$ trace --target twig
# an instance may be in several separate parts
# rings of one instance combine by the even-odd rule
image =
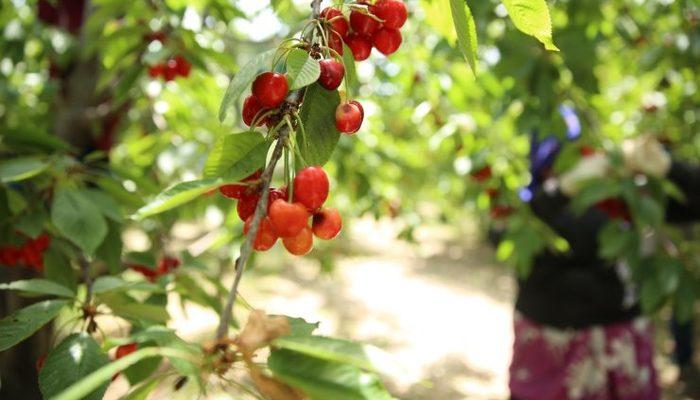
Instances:
[[[289,136],[292,132],[287,124],[279,130],[277,141],[270,160],[261,177],[258,189],[261,194],[253,216],[248,234],[241,248],[241,252],[235,264],[235,277],[231,288],[228,294],[226,304],[221,313],[215,339],[221,340],[227,337],[228,333],[228,327],[233,314],[233,309],[237,295],[240,282],[247,262],[252,252],[252,246],[259,229],[260,224],[267,212],[268,193],[271,179],[276,165],[280,158],[282,157],[284,148],[287,143]],[[321,0],[312,0],[311,6],[313,18],[318,18],[320,14],[320,10]],[[300,104],[305,93],[305,87],[292,94],[292,97]]]
[[[83,254],[79,252],[78,260],[83,276],[83,280],[86,286],[86,296],[84,304],[89,305],[92,299],[92,286],[93,282],[90,273],[90,267],[89,263]]]

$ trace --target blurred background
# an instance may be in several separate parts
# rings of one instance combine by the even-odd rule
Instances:
[[[532,253],[558,241],[533,220],[518,194],[529,181],[529,132],[536,131],[563,135],[572,128],[560,111],[562,104],[574,111],[585,142],[604,147],[649,131],[661,138],[679,159],[700,159],[700,97],[696,67],[700,64],[700,6],[694,0],[561,0],[549,2],[558,52],[546,52],[540,43],[516,30],[499,1],[469,1],[477,25],[479,61],[475,75],[454,45],[455,35],[446,2],[407,0],[410,13],[400,50],[389,59],[375,52],[368,61],[357,64],[358,96],[367,114],[359,134],[342,139],[326,169],[331,180],[331,204],[343,213],[345,228],[339,240],[318,244],[310,255],[298,260],[278,249],[255,257],[241,287],[241,296],[255,307],[321,322],[320,332],[371,342],[395,355],[407,371],[387,382],[394,393],[404,399],[494,399],[507,397],[507,369],[512,341],[512,310],[517,272],[527,270]],[[230,78],[253,56],[274,46],[301,27],[308,16],[309,0],[93,0],[94,14],[83,16],[83,1],[0,0],[0,150],[38,144],[59,150],[63,144],[46,139],[54,134],[77,148],[87,162],[111,172],[94,178],[92,183],[116,197],[127,211],[136,209],[166,186],[199,177],[207,153],[219,135],[243,130],[239,112],[231,112],[223,124],[215,117]],[[237,257],[243,230],[232,201],[214,193],[141,224],[122,223],[123,252],[136,261],[164,250],[180,256],[187,268],[179,271],[177,287],[199,285],[215,293],[230,282],[231,261]],[[216,314],[201,305],[207,301],[186,295],[169,304],[173,327],[188,340],[208,335],[216,324]],[[669,398],[682,398],[665,328],[671,310],[658,312],[658,363]],[[187,66],[171,79],[152,76],[152,68],[179,56]],[[495,226],[507,230],[507,244],[492,248],[487,231]],[[690,248],[698,248],[697,229],[691,226],[677,236]],[[58,173],[71,176],[71,166],[58,156],[53,161]],[[105,398],[120,398],[127,383],[116,381]],[[31,229],[33,216],[46,212],[36,209],[17,226]],[[487,184],[474,176],[487,167],[490,171]],[[235,398],[213,390],[211,399]]]

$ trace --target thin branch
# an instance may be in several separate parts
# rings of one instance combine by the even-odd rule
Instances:
[[[93,281],[90,272],[90,264],[82,253],[79,253],[78,260],[83,276],[83,280],[86,286],[86,296],[84,304],[89,305],[92,299],[92,287]]]
[[[289,126],[285,125],[279,130],[276,144],[272,156],[261,177],[258,189],[261,194],[253,216],[248,234],[241,248],[241,252],[235,264],[235,277],[231,288],[227,297],[226,304],[221,313],[217,330],[216,335],[217,340],[222,340],[228,336],[228,327],[233,314],[233,309],[237,295],[239,286],[243,273],[253,249],[252,247],[254,240],[257,235],[261,222],[267,213],[268,193],[275,167],[282,156],[284,148],[292,132]],[[321,0],[313,0],[311,4],[313,18],[318,18],[320,14],[320,10]],[[301,103],[305,93],[305,87],[290,95],[295,100],[291,102]]]

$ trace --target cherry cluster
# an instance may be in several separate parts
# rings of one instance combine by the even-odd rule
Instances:
[[[330,7],[323,10],[321,16],[329,26],[329,46],[339,54],[343,55],[343,42],[349,47],[356,61],[367,60],[373,47],[386,56],[397,51],[402,42],[402,36],[399,29],[403,26],[407,19],[408,13],[405,4],[400,0],[379,0],[373,3],[367,0],[362,0],[357,3],[360,7],[352,8],[348,21],[339,9]]]
[[[165,256],[160,259],[156,268],[150,268],[142,264],[129,264],[128,268],[137,272],[144,276],[148,281],[152,283],[156,281],[158,277],[165,275],[171,272],[175,269],[181,265],[180,261],[176,258]]]
[[[505,204],[498,203],[498,199],[500,195],[500,191],[494,187],[489,187],[483,190],[486,192],[491,201],[491,206],[489,212],[492,219],[502,219],[506,218],[516,210],[512,206]],[[471,178],[478,183],[483,184],[490,180],[493,176],[491,165],[487,165],[470,173]]]
[[[42,271],[44,267],[44,253],[48,248],[50,244],[50,237],[46,234],[42,234],[34,239],[29,239],[20,246],[8,245],[0,247],[0,263],[9,266],[24,265],[38,271]]]
[[[169,59],[165,62],[155,64],[149,67],[148,73],[150,77],[155,78],[162,77],[166,82],[174,80],[177,76],[188,77],[191,69],[191,63],[182,56],[178,55]]]
[[[273,247],[280,237],[285,248],[292,255],[305,255],[313,248],[313,236],[325,240],[330,240],[337,236],[342,227],[342,218],[335,208],[322,208],[329,194],[329,180],[322,167],[306,167],[298,172],[293,181],[293,199],[289,198],[287,187],[269,189],[267,214],[261,222],[252,247],[257,251],[266,251]],[[260,198],[258,187],[261,172],[259,171],[244,179],[241,184],[230,184],[221,186],[219,190],[225,197],[238,200],[237,211],[239,218],[244,222],[244,233],[247,234],[251,226],[255,209]],[[308,225],[311,217],[311,226]]]

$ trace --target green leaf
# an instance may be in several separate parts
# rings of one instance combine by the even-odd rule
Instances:
[[[577,195],[572,200],[570,206],[573,212],[581,214],[587,209],[599,201],[610,198],[616,197],[621,193],[621,188],[616,182],[602,179],[593,179],[586,182]]]
[[[55,194],[51,210],[51,220],[61,234],[76,244],[87,253],[92,255],[102,242],[107,234],[107,224],[104,217],[99,210],[83,192],[78,190],[62,188]]]
[[[54,349],[47,356],[44,367],[39,374],[39,385],[44,398],[53,398],[67,388],[81,380],[97,369],[109,364],[109,357],[101,351],[100,347],[88,333],[76,333],[67,337]],[[91,400],[101,400],[108,386],[108,381],[93,388],[89,392],[83,393],[80,399]]]
[[[123,248],[123,244],[121,234],[121,226],[114,222],[110,222],[108,225],[108,232],[106,238],[96,252],[96,258],[103,261],[106,265],[110,274],[117,274],[123,270],[123,265],[121,261],[121,257]]]
[[[72,298],[74,297],[74,293],[69,289],[64,286],[50,280],[42,279],[31,279],[27,280],[19,280],[4,284],[0,284],[0,290],[14,290],[37,294],[54,295],[61,297]]]
[[[100,300],[112,310],[114,314],[128,320],[139,322],[146,321],[156,323],[166,323],[170,317],[164,307],[157,305],[140,302],[123,293],[115,292],[104,292],[99,295]]]
[[[468,62],[473,72],[476,73],[477,47],[477,35],[475,22],[469,6],[465,0],[450,0],[450,7],[456,33],[460,50]]]
[[[315,329],[317,329],[319,325],[319,322],[313,323],[308,322],[302,318],[296,318],[285,316],[289,323],[291,328],[291,332],[288,336],[298,336],[311,335]]]
[[[534,37],[540,41],[547,50],[559,51],[552,41],[552,24],[548,7],[545,0],[503,0],[503,3],[507,10],[510,17],[517,29],[524,33]]]
[[[651,313],[657,310],[657,309],[662,303],[664,296],[663,291],[656,279],[647,279],[642,282],[640,294],[640,302],[642,309],[645,313]]]
[[[146,358],[167,356],[165,357],[191,359],[190,355],[174,349],[149,347],[149,348],[140,349],[122,358],[110,363],[106,363],[96,366],[91,369],[93,372],[77,381],[54,397],[50,400],[67,400],[90,399],[95,398],[99,399],[102,397],[86,397],[91,395],[91,393],[99,393],[102,387],[106,387],[113,376],[121,371],[138,362]],[[45,368],[41,371],[47,371],[49,358],[47,358]],[[56,369],[61,369],[57,365]]]
[[[289,82],[289,90],[296,90],[309,85],[317,81],[320,75],[320,66],[319,62],[311,57],[306,51],[299,49],[294,49],[288,54],[287,61],[287,78]]]
[[[149,203],[139,209],[131,218],[137,220],[152,216],[174,208],[198,198],[205,193],[221,185],[221,180],[217,179],[204,179],[179,183],[167,189],[159,194]]]
[[[188,353],[193,357],[197,357],[201,355],[201,347],[188,343],[176,335],[173,330],[160,326],[152,326],[133,335],[132,338],[140,342],[147,341],[154,341],[161,348],[165,347],[177,350],[183,353]],[[199,369],[198,365],[193,363],[189,360],[181,357],[172,357],[168,356],[171,363],[176,370],[182,375],[194,377],[199,376]]]
[[[327,91],[316,83],[307,88],[301,109],[300,116],[305,128],[306,138],[302,135],[300,129],[296,134],[299,150],[308,165],[324,165],[330,158],[339,140],[340,133],[335,126],[335,110],[340,103],[340,98],[337,91]]]
[[[300,335],[302,336],[284,336],[274,341],[274,346],[291,350],[324,360],[353,365],[359,368],[376,372],[389,372],[396,369],[396,367],[387,354],[376,347],[357,342],[328,337],[320,336]]]
[[[327,361],[289,350],[282,349],[272,351],[267,364],[276,377],[290,385],[300,388],[308,395],[311,400],[379,400],[392,399],[377,376],[372,373],[365,372],[355,366],[336,362]]]
[[[36,157],[21,157],[5,160],[0,163],[0,182],[7,183],[19,181],[31,178],[41,173],[48,167],[48,163],[43,159]]]
[[[636,249],[636,236],[633,230],[627,229],[623,229],[620,225],[618,221],[610,221],[601,231],[599,234],[599,240],[600,246],[599,251],[599,255],[605,259],[612,260],[620,258],[628,251]]]
[[[248,131],[240,133],[227,135],[219,137],[208,156],[204,166],[204,178],[220,178],[228,182],[233,181],[238,181],[250,175],[259,169],[264,167],[269,146],[264,137],[261,133]]]
[[[350,48],[343,41],[343,51],[342,60],[344,67],[345,71],[344,78],[346,81],[348,86],[353,92],[356,91],[359,85],[353,54]],[[348,98],[352,98],[351,93],[347,93]]]
[[[229,110],[245,90],[252,82],[257,75],[268,67],[276,50],[270,50],[256,56],[243,66],[231,80],[220,105],[218,116],[220,122],[224,122]]]
[[[0,321],[0,351],[6,350],[30,336],[39,329],[57,316],[61,308],[68,303],[64,300],[49,300],[34,304],[19,310],[1,320]]]
[[[115,276],[104,276],[96,278],[93,284],[92,289],[94,294],[100,294],[109,292],[128,291],[145,291],[153,293],[156,292],[163,292],[162,288],[158,285],[142,281],[129,282]]]
[[[121,400],[146,400],[152,391],[162,382],[162,378],[157,376],[148,380],[140,385],[124,396]]]
[[[45,223],[48,219],[48,215],[43,208],[37,209],[30,209],[25,213],[15,222],[13,227],[31,237],[36,237],[43,232]]]
[[[85,196],[91,200],[104,216],[116,222],[122,222],[124,219],[120,205],[115,199],[104,191],[96,189],[85,189],[83,192]]]

